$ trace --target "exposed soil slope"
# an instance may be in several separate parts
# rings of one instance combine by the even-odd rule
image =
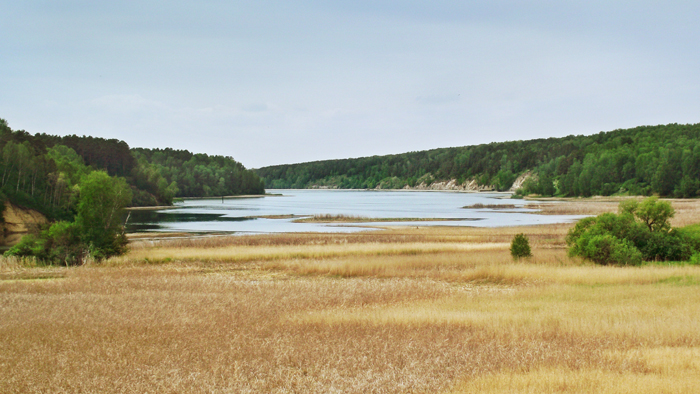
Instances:
[[[4,220],[0,225],[0,245],[12,245],[18,242],[20,238],[28,233],[39,225],[47,223],[47,218],[40,213],[34,210],[28,209],[6,202],[2,214]]]

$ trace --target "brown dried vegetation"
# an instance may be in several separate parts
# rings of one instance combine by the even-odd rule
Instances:
[[[566,198],[562,199],[548,198],[537,199],[538,202],[533,202],[529,203],[524,207],[541,210],[537,214],[566,215],[597,215],[608,212],[617,213],[620,201],[631,199],[642,201],[644,197],[597,197],[595,198]],[[675,216],[672,220],[672,226],[680,227],[700,222],[700,200],[696,199],[668,199],[675,211]]]
[[[360,393],[511,392],[515,393],[580,392],[694,392],[700,382],[700,266],[601,267],[568,258],[562,241],[569,225],[521,228],[403,228],[363,234],[303,234],[134,241],[130,255],[101,264],[72,268],[33,266],[31,261],[0,259],[0,392],[115,392]],[[529,236],[534,258],[515,263],[507,252],[510,239],[522,231]]]
[[[381,218],[338,214],[340,215],[324,214],[304,217],[294,220],[295,223],[370,223],[393,222],[419,222],[442,221],[446,222],[449,221],[461,221],[465,219],[453,218]]]

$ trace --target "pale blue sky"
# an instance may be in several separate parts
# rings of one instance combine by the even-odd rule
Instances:
[[[83,134],[124,140],[132,147],[167,147],[232,156],[248,167],[336,158],[354,157],[501,141],[593,133],[648,124],[700,123],[700,3],[696,1],[364,1],[72,1],[0,1],[3,22],[0,28],[0,115],[15,129],[54,134]]]

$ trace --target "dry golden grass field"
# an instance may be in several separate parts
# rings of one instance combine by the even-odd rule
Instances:
[[[628,267],[603,267],[567,257],[563,239],[570,225],[548,226],[494,229],[464,228],[402,228],[355,234],[299,234],[154,240],[147,237],[133,240],[129,255],[76,268],[33,266],[32,262],[0,259],[0,393],[594,393],[697,393],[700,389],[700,267],[688,265]],[[511,238],[522,231],[530,237],[534,258],[514,262],[508,251]],[[555,212],[595,212],[616,209],[617,203],[575,201],[558,204]],[[700,210],[696,201],[675,201],[677,226],[700,221]]]

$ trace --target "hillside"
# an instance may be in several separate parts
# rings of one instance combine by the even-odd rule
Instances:
[[[257,175],[229,157],[194,154],[184,150],[162,149],[131,149],[125,141],[73,135],[63,137],[44,134],[31,134],[22,130],[12,130],[4,119],[0,119],[0,202],[7,200],[24,207],[34,209],[52,219],[70,219],[74,213],[75,198],[78,193],[81,180],[89,173],[100,170],[111,176],[124,178],[130,187],[133,196],[132,206],[171,205],[174,197],[200,197],[264,193],[264,185]]]
[[[697,197],[700,193],[700,124],[669,124],[616,130],[592,135],[504,142],[461,147],[437,149],[393,155],[321,161],[265,167],[253,170],[264,179],[268,188],[307,188],[322,187],[352,189],[380,189],[424,188],[438,182],[446,183],[452,181],[458,186],[473,185],[507,191],[519,175],[529,172],[535,175],[523,184],[522,193],[534,193],[544,195],[581,196],[623,194],[643,195],[656,194],[664,196]]]
[[[218,156],[210,156],[206,154],[195,154],[186,150],[133,148],[131,152],[141,167],[162,176],[167,184],[175,183],[177,187],[176,197],[202,197],[236,195],[264,194],[264,184],[258,175],[247,169],[240,163],[230,157]]]

